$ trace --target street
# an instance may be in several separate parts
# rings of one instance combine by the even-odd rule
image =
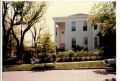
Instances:
[[[107,72],[103,69],[83,69],[79,70],[55,70],[39,71],[15,71],[7,72],[3,72],[3,81],[104,81],[105,79],[109,79],[116,78],[116,76],[117,75],[113,74]]]

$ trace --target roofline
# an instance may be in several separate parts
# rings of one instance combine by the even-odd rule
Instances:
[[[77,16],[79,17],[76,18],[81,17],[88,16],[90,14],[79,13],[82,15],[80,16],[78,16],[79,14],[75,14],[67,16],[55,17],[53,17],[54,20],[59,19],[64,19],[75,18]]]

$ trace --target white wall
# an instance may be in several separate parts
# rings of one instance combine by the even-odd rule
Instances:
[[[86,18],[82,18],[80,19],[70,19],[66,21],[66,29],[67,29],[66,33],[66,37],[67,41],[66,39],[67,47],[67,49],[72,49],[71,46],[72,48],[71,41],[72,43],[72,38],[75,37],[76,37],[76,45],[78,45],[82,47],[83,47],[83,37],[88,37],[88,31],[83,31],[83,21],[87,21],[87,19]],[[75,21],[76,23],[76,31],[71,31],[71,25],[72,21]],[[88,40],[89,42],[89,37]]]
[[[76,18],[59,18],[55,19],[55,22],[65,22],[65,34],[64,32],[65,36],[65,40],[66,48],[64,49],[69,50],[73,49],[72,48],[72,43],[71,45],[72,39],[72,37],[76,37],[76,45],[78,45],[82,47],[83,47],[83,37],[87,37],[88,39],[88,48],[89,50],[93,50],[94,48],[94,38],[97,34],[99,32],[99,28],[96,30],[94,30],[94,27],[90,27],[89,23],[87,24],[88,26],[87,27],[87,31],[83,31],[83,21],[87,21],[87,17],[78,17]],[[71,24],[74,20],[76,23],[76,31],[71,31]],[[56,39],[58,40],[57,45],[57,47],[60,42],[58,41],[61,40],[57,37]]]

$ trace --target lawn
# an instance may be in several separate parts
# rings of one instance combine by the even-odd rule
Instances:
[[[38,70],[63,70],[78,69],[90,69],[95,68],[93,69],[97,68],[95,69],[100,68],[105,68],[105,66],[104,61],[82,61],[80,62],[64,62],[54,63],[56,64],[52,63],[40,64],[27,64],[15,65],[3,66],[3,71],[23,71]]]

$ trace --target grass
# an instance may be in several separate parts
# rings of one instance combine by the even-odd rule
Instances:
[[[35,67],[44,67],[44,65],[42,64],[23,64],[19,65],[13,65],[7,66],[3,66],[3,71],[28,71]]]
[[[81,62],[67,62],[57,63],[53,64],[55,63],[40,64],[25,64],[17,65],[3,66],[3,71],[23,71],[38,70],[51,70],[49,69],[54,70],[61,70],[65,69],[63,70],[77,69],[83,69],[96,68],[96,69],[99,68],[105,68],[105,66],[104,61],[85,61]]]
[[[55,64],[55,69],[84,69],[89,68],[87,69],[91,68],[89,69],[94,68],[105,68],[104,62],[98,61],[82,61],[84,62],[80,62],[72,63],[73,62],[60,64],[58,63],[59,64]]]

